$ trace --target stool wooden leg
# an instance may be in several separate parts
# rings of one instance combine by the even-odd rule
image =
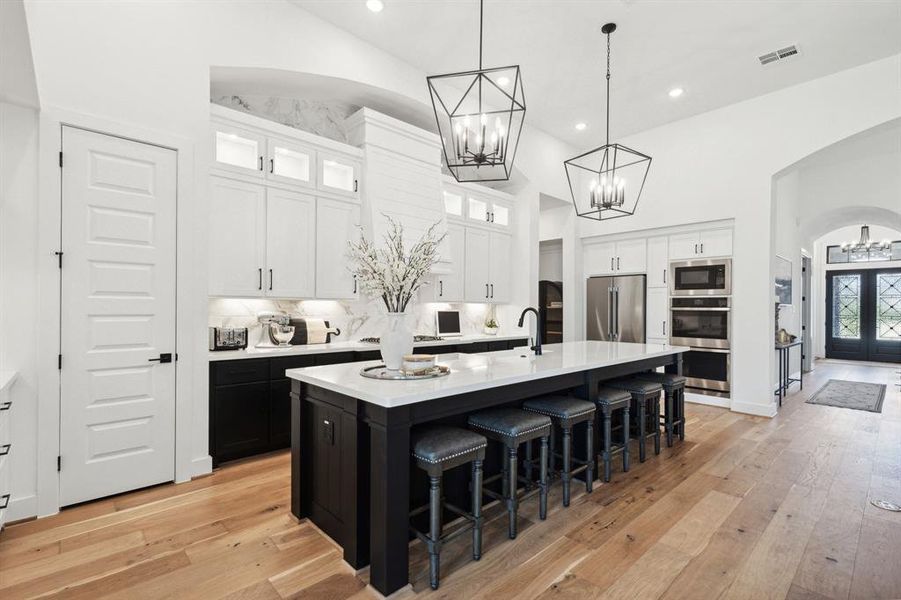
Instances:
[[[439,584],[439,564],[440,552],[441,520],[442,507],[441,500],[441,476],[436,477],[430,477],[430,528],[428,548],[430,565],[430,584],[432,589],[437,589]]]
[[[669,391],[665,395],[665,417],[666,439],[666,443],[667,447],[673,447],[673,422],[674,418],[673,407],[673,392]]]
[[[525,489],[528,491],[532,489],[533,475],[533,445],[531,439],[530,441],[525,442],[526,451],[525,449],[525,476],[526,482]]]
[[[567,427],[562,427],[562,444],[563,464],[561,476],[563,489],[563,507],[569,507],[571,498],[571,473],[572,469],[571,458],[571,441],[572,429]]]
[[[622,409],[623,417],[623,471],[628,472],[630,468],[630,452],[629,448],[630,434],[630,408],[627,406]]]
[[[594,432],[593,419],[586,421],[586,455],[587,459],[586,478],[586,492],[590,494],[593,490],[594,468],[595,461],[593,444],[594,438]]]
[[[509,489],[509,471],[508,450],[505,445],[501,444],[502,451],[501,464],[502,475],[501,479],[502,483],[502,495],[504,498],[508,498],[510,494]]]
[[[482,479],[483,473],[481,460],[475,460],[472,464],[472,508],[471,510],[473,518],[472,545],[472,554],[474,560],[479,560],[481,556],[482,540],[482,519],[481,515],[482,499]]]
[[[612,440],[611,410],[607,405],[603,409],[603,428],[604,436],[602,456],[604,472],[603,476],[604,482],[609,482],[611,478],[611,462]]]
[[[556,471],[555,448],[556,450],[556,428],[552,427],[549,440],[549,473],[553,475]]]
[[[549,443],[549,438],[545,436],[541,438],[540,461],[540,469],[539,516],[541,520],[545,520],[547,516],[548,482],[548,465]]]
[[[642,464],[646,459],[646,406],[647,400],[643,397],[637,404],[638,411],[639,433],[639,459]]]
[[[507,504],[509,521],[508,530],[509,539],[515,539],[517,535],[517,513],[518,509],[517,486],[517,448],[507,448],[507,465],[508,487]]]
[[[660,395],[656,394],[653,398],[653,420],[654,442],[654,447],[655,455],[659,455],[661,450],[661,436],[659,419],[660,401]]]

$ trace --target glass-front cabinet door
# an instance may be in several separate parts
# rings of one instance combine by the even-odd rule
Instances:
[[[490,222],[499,227],[509,227],[510,223],[510,212],[508,207],[498,203],[494,203],[492,206],[490,218]]]
[[[213,163],[216,168],[253,176],[263,177],[265,146],[265,137],[242,129],[223,124],[213,123],[212,133]]]
[[[268,143],[268,163],[266,169],[268,179],[308,187],[315,187],[315,166],[316,162],[314,150],[298,143],[277,138],[269,138]]]
[[[360,162],[349,158],[334,154],[320,153],[318,161],[318,186],[319,190],[334,192],[353,197],[357,197],[359,190],[359,180]]]
[[[452,191],[444,190],[443,193],[443,198],[446,216],[460,218],[464,217],[464,199],[463,195]]]
[[[486,223],[489,222],[489,203],[485,200],[474,197],[468,197],[468,218],[472,220]]]

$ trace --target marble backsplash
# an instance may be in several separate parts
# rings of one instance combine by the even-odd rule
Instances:
[[[209,326],[245,327],[249,329],[249,346],[255,345],[259,340],[261,329],[256,322],[256,315],[260,312],[281,311],[296,317],[322,318],[341,330],[341,336],[333,337],[331,341],[355,341],[365,337],[378,337],[385,326],[385,308],[376,302],[360,301],[251,299],[209,298]],[[486,304],[452,303],[428,303],[418,303],[408,311],[414,316],[414,334],[435,335],[435,310],[460,310],[462,334],[481,334],[484,323],[495,307]],[[501,331],[505,329],[503,321]]]

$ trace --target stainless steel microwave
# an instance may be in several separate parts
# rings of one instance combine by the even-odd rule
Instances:
[[[670,263],[670,286],[671,296],[699,296],[706,295],[727,296],[731,295],[731,259],[702,259],[698,260],[676,261]]]

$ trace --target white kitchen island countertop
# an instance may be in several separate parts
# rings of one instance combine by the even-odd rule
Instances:
[[[307,355],[353,351],[379,351],[379,344],[359,341],[337,341],[332,343],[300,345],[288,347],[275,347],[257,348],[253,347],[243,350],[209,351],[209,361],[214,361],[287,356]],[[427,341],[414,343],[417,348],[421,347],[451,345],[480,342],[518,340],[531,337],[527,331],[516,335],[467,335],[456,337],[447,337],[439,341]]]
[[[526,348],[485,353],[439,355],[438,362],[449,367],[452,373],[444,377],[416,380],[380,380],[363,377],[359,372],[365,367],[376,365],[379,361],[356,362],[286,370],[287,377],[327,389],[383,407],[390,408],[481,390],[653,358],[686,352],[690,348],[665,344],[647,344],[616,342],[581,341],[544,345],[542,356],[536,356]]]

